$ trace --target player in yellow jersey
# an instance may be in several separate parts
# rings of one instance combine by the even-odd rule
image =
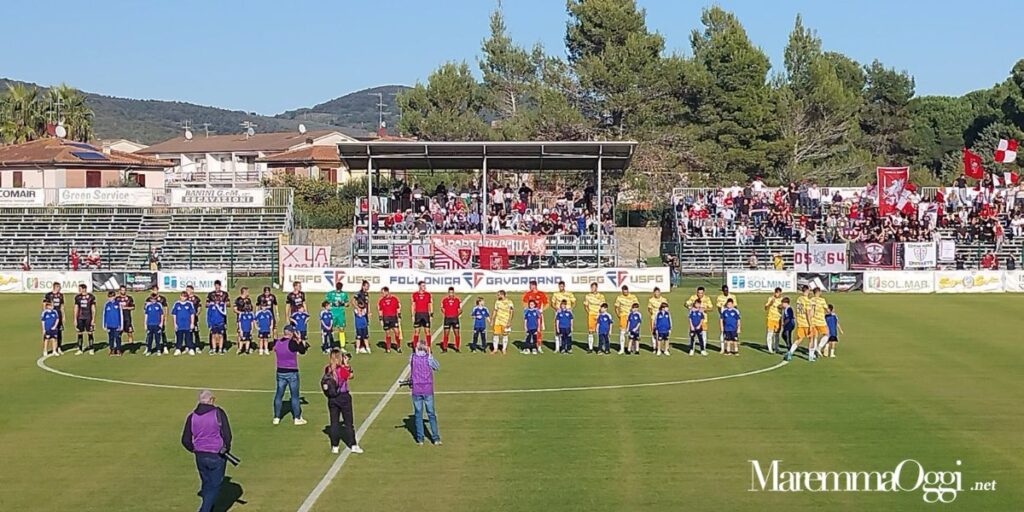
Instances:
[[[639,304],[639,298],[635,295],[630,293],[628,287],[624,285],[621,289],[621,294],[616,297],[614,304],[615,311],[618,316],[620,328],[619,333],[620,348],[619,355],[625,354],[626,336],[628,329],[628,318],[633,304]]]
[[[796,339],[789,348],[784,357],[785,360],[789,361],[803,339],[809,339],[809,344],[814,343],[814,336],[812,319],[813,309],[808,285],[803,285],[801,288],[801,295],[796,301],[794,314],[796,321]],[[815,361],[815,351],[812,349],[808,349],[808,361]]]
[[[732,298],[734,307],[738,307],[738,302],[735,295],[730,293],[728,286],[724,285],[721,288],[722,294],[716,297],[715,303],[720,317],[723,310],[728,300]],[[725,345],[724,332],[720,332],[720,353],[726,354]]]
[[[648,300],[647,308],[650,320],[651,336],[651,342],[652,352],[657,353],[658,343],[655,326],[655,322],[657,314],[662,304],[668,304],[667,299],[663,296],[659,287],[654,287],[652,296]]]
[[[813,308],[812,319],[813,335],[812,346],[817,354],[827,358],[828,329],[826,321],[826,315],[828,308],[828,302],[822,295],[822,290],[817,287],[813,289],[813,294],[811,301]]]
[[[505,355],[508,345],[508,337],[510,330],[510,326],[514,305],[512,301],[506,298],[506,294],[504,290],[499,290],[497,298],[494,306],[493,321],[493,346],[492,353],[499,351],[499,337],[501,337],[501,353]]]
[[[583,304],[588,319],[587,323],[588,329],[588,353],[593,353],[594,337],[597,330],[597,320],[600,313],[600,305],[606,302],[604,294],[598,292],[598,283],[591,283],[590,288],[590,293],[585,295]]]
[[[767,301],[764,306],[766,313],[766,326],[767,330],[766,339],[766,350],[771,353],[775,353],[778,346],[778,339],[780,331],[782,296],[782,289],[777,287]]]
[[[558,312],[562,300],[566,302],[569,310],[573,311],[576,303],[576,299],[573,293],[566,291],[566,285],[564,281],[560,281],[558,284],[558,291],[552,294],[552,298],[549,305],[554,312]],[[552,322],[554,330],[554,343],[555,351],[559,352],[559,338],[557,322]]]

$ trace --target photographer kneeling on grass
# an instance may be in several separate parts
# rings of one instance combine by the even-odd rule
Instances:
[[[328,365],[321,380],[321,388],[326,397],[329,411],[330,427],[329,433],[332,453],[340,453],[341,427],[339,416],[344,420],[345,443],[353,453],[363,453],[355,438],[352,398],[348,383],[353,377],[353,371],[350,365],[350,354],[342,353],[340,349],[334,348],[330,353]]]
[[[439,371],[439,363],[428,351],[426,342],[420,341],[417,345],[414,353],[410,357],[410,375],[408,384],[411,388],[411,396],[413,404],[413,419],[415,426],[415,439],[418,445],[422,445],[424,440],[424,433],[422,413],[424,408],[429,421],[433,445],[442,445],[437,423],[434,405],[433,372]]]
[[[212,510],[224,478],[227,460],[226,456],[230,451],[232,436],[231,430],[226,413],[214,404],[215,398],[211,390],[201,390],[198,397],[198,404],[193,412],[189,414],[185,421],[181,441],[184,448],[195,455],[197,469],[201,480],[201,488],[199,492],[202,501],[199,512],[208,512]]]

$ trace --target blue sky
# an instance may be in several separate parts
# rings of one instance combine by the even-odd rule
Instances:
[[[171,99],[269,114],[315,104],[361,88],[390,83],[411,84],[424,79],[434,67],[448,60],[466,60],[475,68],[480,42],[488,33],[488,15],[497,3],[491,0],[266,1],[262,0],[92,1],[54,1],[40,2],[5,2],[0,11],[8,51],[0,54],[0,76],[50,85],[61,82],[89,91],[136,98]],[[781,68],[783,50],[796,13],[803,13],[805,25],[817,30],[827,49],[835,49],[865,64],[874,58],[915,75],[918,94],[958,95],[1003,81],[1016,60],[1024,57],[1019,36],[998,20],[1019,14],[1019,1],[983,1],[970,3],[936,0],[930,2],[867,0],[720,0],[717,4],[737,14],[755,44],[766,50],[776,71]],[[540,41],[550,53],[564,55],[565,7],[564,0],[504,0],[505,19],[514,38],[526,47]],[[668,50],[689,55],[689,31],[699,27],[700,10],[712,2],[701,0],[638,0],[647,13],[648,26],[665,36]],[[11,41],[23,41],[22,51]]]

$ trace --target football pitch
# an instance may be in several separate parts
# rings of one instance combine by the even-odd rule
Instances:
[[[341,465],[328,449],[326,401],[316,386],[326,358],[318,353],[319,335],[310,332],[311,352],[300,359],[306,425],[271,424],[274,371],[273,356],[143,357],[141,351],[118,358],[72,354],[73,324],[64,332],[65,355],[40,360],[39,295],[0,295],[3,335],[0,372],[5,413],[1,417],[0,510],[179,511],[198,508],[195,460],[179,444],[183,420],[194,406],[198,387],[215,388],[218,405],[227,410],[234,433],[233,451],[244,462],[228,469],[218,511],[295,511],[324,483],[310,510],[523,511],[554,510],[621,511],[905,511],[928,510],[1007,511],[1024,509],[1024,425],[1022,355],[1024,295],[829,295],[845,330],[835,358],[810,363],[802,356],[787,364],[763,351],[765,294],[738,295],[743,321],[741,357],[718,355],[718,327],[713,313],[708,357],[686,356],[684,301],[693,291],[689,285],[667,294],[675,325],[672,357],[585,355],[586,325],[578,292],[573,355],[552,354],[549,331],[543,355],[523,356],[510,346],[507,356],[470,353],[472,297],[463,304],[462,353],[439,354],[436,403],[443,446],[417,446],[412,439],[408,388],[394,388],[410,353],[355,355],[354,406],[363,454],[348,456]],[[962,492],[942,494],[950,503],[926,504],[925,484],[906,491],[771,492],[769,466],[776,460],[779,472],[888,472],[912,458],[929,474],[960,472]],[[902,487],[913,488],[919,475],[917,464],[906,463],[901,474]],[[412,334],[408,295],[402,295],[405,342]],[[521,312],[516,310],[512,340],[522,339]],[[645,316],[643,346],[648,346],[646,294],[639,294]],[[769,480],[763,490],[752,462],[756,461]],[[375,317],[371,322],[374,343],[382,339]],[[435,294],[435,329],[440,325],[439,294]],[[318,304],[323,295],[308,293],[309,302]],[[141,338],[142,313],[133,314]],[[612,336],[612,350],[618,349],[617,329]],[[714,299],[716,282],[705,283]]]

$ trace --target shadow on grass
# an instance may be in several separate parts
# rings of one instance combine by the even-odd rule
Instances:
[[[224,479],[213,508],[214,512],[222,512],[230,510],[235,504],[244,505],[248,503],[241,499],[244,492],[242,487],[229,476]]]
[[[414,415],[411,414],[403,419],[403,425],[396,425],[394,428],[398,429],[405,428],[414,442],[416,441],[416,419]],[[430,429],[428,419],[424,417],[419,420],[423,422],[425,440],[433,439],[433,434]]]

